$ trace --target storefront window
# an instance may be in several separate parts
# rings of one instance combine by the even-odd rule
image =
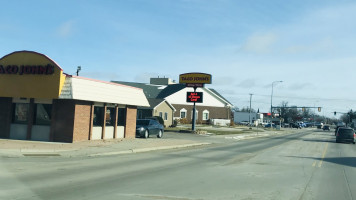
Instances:
[[[27,103],[16,103],[14,104],[13,105],[13,118],[12,122],[18,124],[27,124],[28,120],[29,104]]]
[[[37,125],[50,125],[51,123],[51,122],[52,104],[35,104],[35,113],[34,124]]]
[[[115,112],[115,108],[109,107],[108,107],[106,111],[106,126],[114,126]]]
[[[137,110],[137,119],[143,119],[143,118],[142,115],[143,117],[142,110]]]
[[[126,109],[124,108],[119,108],[118,111],[118,118],[117,125],[120,126],[125,126],[126,118]]]
[[[95,106],[94,109],[93,124],[93,126],[103,126],[104,111],[104,107],[99,107]]]

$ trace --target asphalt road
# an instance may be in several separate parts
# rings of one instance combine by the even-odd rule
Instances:
[[[194,148],[175,150],[168,150],[126,155],[112,156],[72,158],[54,157],[40,157],[0,158],[0,199],[99,199],[170,200],[262,199],[356,199],[356,145],[335,143],[333,133],[313,130],[287,135],[236,141],[232,140],[203,148]]]

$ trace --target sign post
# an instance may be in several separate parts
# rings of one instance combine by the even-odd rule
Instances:
[[[203,103],[203,93],[201,92],[196,92],[197,87],[204,87],[204,84],[211,84],[211,76],[210,74],[200,73],[184,73],[186,74],[181,74],[179,77],[179,83],[184,84],[186,84],[186,87],[192,87],[194,88],[194,92],[187,92],[187,102],[193,102],[193,107],[192,126],[192,131],[195,131],[196,119],[196,103]]]

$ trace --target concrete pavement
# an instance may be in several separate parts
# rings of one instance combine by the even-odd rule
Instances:
[[[164,137],[159,139],[160,138],[153,137],[146,139],[137,138],[133,139],[108,140],[86,141],[74,143],[55,143],[51,142],[29,141],[18,140],[0,139],[0,156],[5,157],[43,156],[62,156],[69,157],[88,156],[92,157],[99,156],[114,155],[145,152],[159,150],[174,149],[192,147],[230,142],[236,142],[236,140],[243,140],[258,137],[264,137],[273,135],[293,133],[299,130],[295,129],[283,129],[280,131],[265,131],[261,133],[248,133],[232,135],[217,135],[211,134],[201,135],[172,132],[165,132]]]

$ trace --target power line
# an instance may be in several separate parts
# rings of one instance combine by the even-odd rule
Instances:
[[[287,99],[289,98],[305,100],[313,100],[330,101],[348,101],[355,102],[356,100],[352,99],[342,99],[326,98],[310,97],[291,96],[280,96],[276,95],[276,97],[274,94],[273,98],[287,98]],[[270,95],[262,94],[255,94],[253,95],[263,97],[268,97],[269,99]],[[235,95],[230,95],[233,96],[245,96],[248,94],[233,94]],[[229,96],[228,94],[227,96]]]

